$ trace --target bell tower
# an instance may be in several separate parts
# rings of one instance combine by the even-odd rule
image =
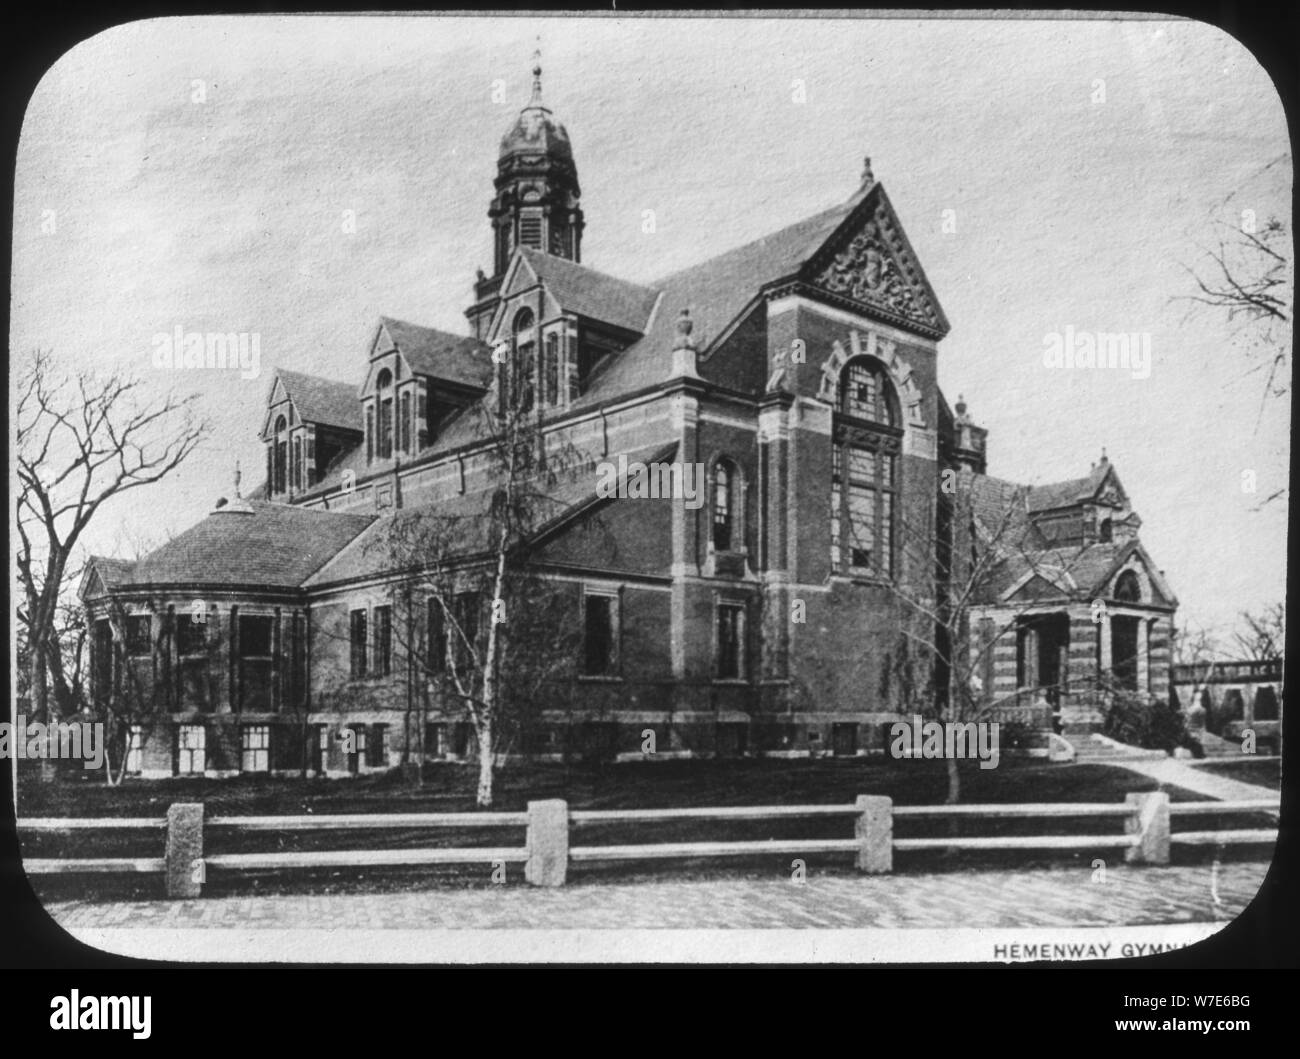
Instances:
[[[493,268],[490,276],[480,273],[475,288],[476,303],[466,314],[479,335],[496,306],[501,281],[515,249],[520,245],[580,263],[584,222],[580,202],[580,188],[568,133],[542,100],[540,51],[534,53],[532,94],[530,100],[501,139],[494,194],[488,213],[493,229]]]

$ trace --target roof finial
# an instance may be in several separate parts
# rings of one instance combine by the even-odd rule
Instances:
[[[1108,463],[1108,459],[1105,447],[1103,445],[1100,463],[1104,465]]]
[[[870,156],[864,156],[864,166],[861,178],[861,182],[863,186],[868,186],[874,184],[875,180],[872,169]]]
[[[240,485],[241,475],[239,460],[237,458],[234,475],[234,491],[236,499],[241,499]]]
[[[541,84],[541,76],[542,70],[541,63],[540,34],[537,39],[537,45],[533,57],[533,80],[532,95],[529,106],[538,106],[542,105]]]

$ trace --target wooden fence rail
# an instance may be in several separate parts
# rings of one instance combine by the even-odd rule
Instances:
[[[200,897],[208,868],[228,871],[309,868],[523,863],[527,882],[537,886],[564,886],[569,864],[608,861],[733,857],[778,854],[854,853],[857,870],[870,874],[893,871],[893,851],[958,850],[1122,850],[1128,864],[1168,864],[1172,845],[1255,844],[1276,841],[1276,828],[1170,832],[1172,816],[1266,812],[1276,820],[1281,798],[1171,803],[1166,792],[1129,793],[1124,803],[1063,803],[896,806],[885,796],[859,796],[854,804],[570,811],[565,800],[530,801],[527,812],[350,814],[312,814],[288,816],[222,816],[205,819],[202,803],[174,803],[163,818],[34,818],[19,822],[21,830],[39,833],[93,831],[164,830],[166,847],[162,857],[27,859],[23,867],[31,874],[96,873],[162,873],[169,898]],[[211,854],[204,851],[204,835],[207,828],[241,832],[349,830],[516,828],[525,830],[524,846],[511,846]],[[571,846],[571,833],[591,826],[695,820],[744,821],[824,818],[853,818],[854,837]],[[1123,820],[1123,834],[893,837],[894,819],[1055,819],[1085,817]]]

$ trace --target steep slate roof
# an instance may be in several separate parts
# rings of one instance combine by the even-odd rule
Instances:
[[[457,335],[395,319],[381,315],[380,321],[395,345],[416,373],[485,390],[491,382],[492,370],[489,348],[475,338]],[[356,403],[355,391],[352,399]]]
[[[277,369],[276,374],[303,421],[348,429],[359,432],[363,429],[356,387],[349,384],[284,369]]]
[[[1109,463],[1103,462],[1096,465],[1086,477],[1032,487],[1029,496],[1029,509],[1036,512],[1069,506],[1090,499],[1096,495],[1111,468]]]
[[[663,293],[645,336],[617,355],[590,379],[588,389],[572,407],[596,405],[619,393],[630,392],[663,381],[669,373],[676,320],[681,308],[689,308],[695,325],[694,336],[701,351],[707,347],[769,283],[795,274],[863,200],[862,191],[846,201],[814,216],[664,278],[651,285]]]
[[[325,512],[263,501],[246,501],[253,514],[219,510],[132,565],[109,559],[119,575],[130,565],[129,576],[123,576],[115,587],[185,583],[287,588],[296,587],[374,521],[375,516]]]
[[[312,588],[380,575],[394,570],[398,559],[408,559],[420,541],[432,542],[444,560],[472,556],[484,550],[490,490],[478,490],[472,493],[440,499],[433,503],[400,510],[378,519],[305,581],[305,587]],[[557,476],[559,481],[543,490],[547,509],[539,511],[538,538],[546,535],[577,512],[598,501],[596,493],[597,473],[594,465]],[[677,444],[660,442],[624,454],[630,463],[640,461],[648,464],[671,459]],[[616,462],[618,453],[604,459]]]
[[[633,331],[643,332],[658,295],[658,291],[589,268],[580,264],[527,247],[520,250],[527,263],[565,309],[589,318]]]
[[[87,566],[97,572],[106,589],[110,590],[130,582],[136,565],[134,561],[98,556],[91,556]]]

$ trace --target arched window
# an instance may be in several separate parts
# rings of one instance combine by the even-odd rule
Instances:
[[[378,375],[376,381],[376,389],[378,405],[378,456],[382,459],[392,458],[393,448],[394,413],[392,388],[393,382],[392,373],[385,367]]]
[[[1103,518],[1099,524],[1099,529],[1098,538],[1101,543],[1110,543],[1113,538],[1112,522],[1110,518]]]
[[[285,416],[279,416],[276,421],[274,432],[274,475],[273,492],[282,493],[286,490],[287,461],[288,455],[287,434],[287,422]]]
[[[832,459],[832,506],[831,515],[832,565],[835,571],[892,577],[897,513],[898,463],[902,431],[898,426],[897,400],[884,368],[871,358],[859,357],[849,361],[842,370],[836,405]]]
[[[533,312],[525,307],[516,314],[513,325],[515,348],[514,364],[515,376],[515,390],[513,396],[519,412],[526,412],[532,409],[534,397],[535,360],[536,348],[535,337],[533,331],[535,319]]]
[[[1124,570],[1116,580],[1114,591],[1114,599],[1123,602],[1139,602],[1141,598],[1141,585],[1136,573],[1132,570]]]
[[[737,467],[731,460],[724,458],[717,461],[714,468],[713,481],[712,541],[715,551],[739,550],[743,545],[743,536],[741,526],[740,475]]]

